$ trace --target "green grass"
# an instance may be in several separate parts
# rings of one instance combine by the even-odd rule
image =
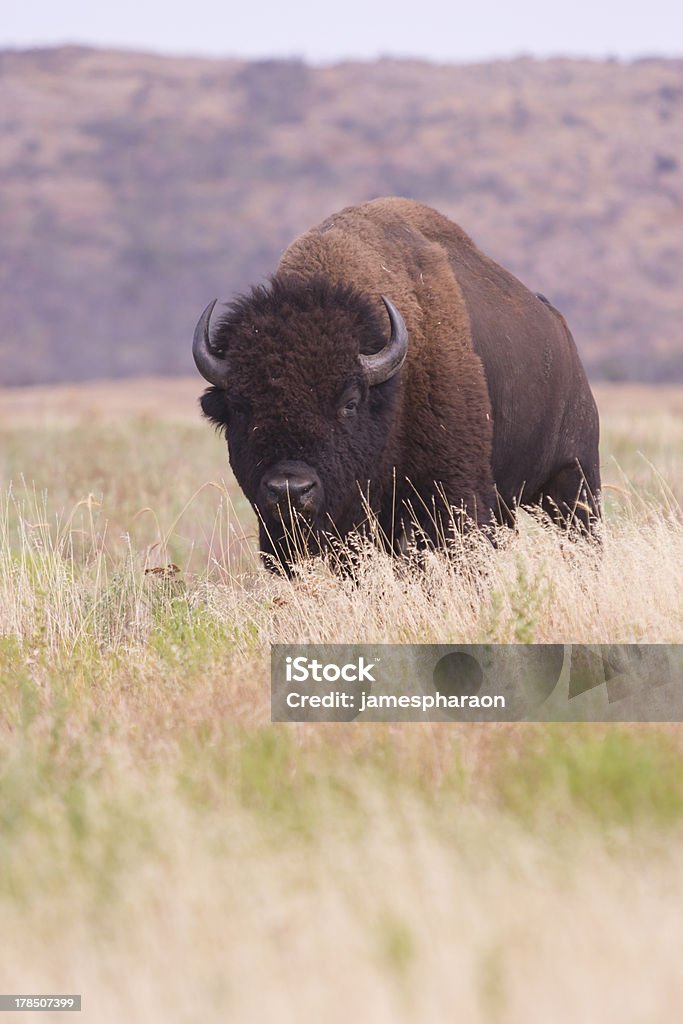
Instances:
[[[575,826],[577,819],[584,819],[602,828],[677,828],[683,820],[683,763],[678,735],[646,730],[637,733],[624,727],[603,731],[578,726],[571,728],[550,727],[532,739],[522,759],[512,759],[504,752],[496,770],[496,790],[501,807],[531,828],[554,821],[557,827],[569,821]]]

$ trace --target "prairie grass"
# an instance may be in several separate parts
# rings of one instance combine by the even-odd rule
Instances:
[[[254,520],[225,471],[224,447],[206,426],[167,406],[152,418],[129,414],[79,421],[76,403],[66,419],[3,426],[0,465],[0,991],[83,992],[85,1019],[96,1021],[349,1021],[483,1022],[672,1020],[683,1010],[680,843],[683,836],[683,739],[678,726],[500,725],[270,725],[268,645],[273,642],[680,642],[683,633],[682,408],[673,392],[635,414],[613,389],[607,397],[603,436],[606,517],[602,557],[526,516],[518,533],[497,551],[475,544],[463,566],[435,555],[419,573],[371,551],[363,553],[358,581],[339,579],[322,563],[309,564],[292,583],[268,575],[257,566]]]

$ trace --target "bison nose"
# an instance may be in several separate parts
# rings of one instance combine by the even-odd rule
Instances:
[[[265,505],[270,512],[275,512],[278,508],[281,514],[285,512],[290,508],[294,511],[313,516],[319,509],[322,493],[322,485],[315,471],[304,472],[300,471],[292,472],[277,470],[265,475],[262,481],[262,492]]]

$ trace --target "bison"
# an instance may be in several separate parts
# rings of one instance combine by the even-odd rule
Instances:
[[[285,251],[269,284],[255,287],[219,313],[211,302],[194,330],[193,353],[199,371],[211,385],[200,400],[205,416],[225,431],[232,470],[260,520],[260,546],[266,565],[292,570],[291,530],[294,519],[304,524],[308,551],[319,552],[335,537],[344,540],[374,513],[377,533],[398,554],[409,535],[430,546],[447,543],[454,527],[469,523],[485,530],[494,522],[513,526],[517,506],[537,504],[574,533],[591,533],[599,518],[598,412],[573,339],[562,315],[544,297],[533,293],[481,251],[461,228],[424,204],[401,198],[384,198],[342,210],[302,235]]]

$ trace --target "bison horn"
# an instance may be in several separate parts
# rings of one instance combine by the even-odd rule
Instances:
[[[225,387],[227,376],[227,366],[225,360],[218,355],[213,346],[210,335],[210,324],[211,316],[217,301],[213,300],[206,308],[202,314],[195,329],[193,340],[193,356],[198,370],[207,381],[219,387]]]
[[[370,385],[379,384],[387,380],[398,372],[406,358],[408,345],[408,332],[403,318],[391,301],[386,296],[380,295],[389,316],[391,327],[391,332],[389,340],[382,350],[372,355],[363,354],[359,356],[360,361]]]

